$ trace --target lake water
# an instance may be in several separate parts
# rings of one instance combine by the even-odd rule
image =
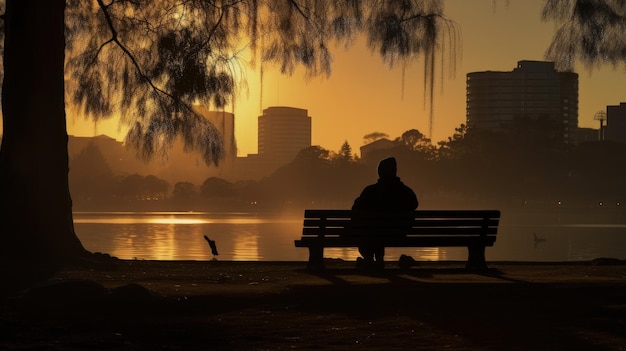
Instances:
[[[93,252],[102,252],[123,259],[172,260],[207,260],[216,259],[226,261],[306,261],[308,257],[308,249],[294,247],[294,241],[301,236],[302,217],[278,217],[247,213],[167,212],[75,212],[74,216],[75,230],[85,248]],[[600,257],[626,259],[626,224],[593,224],[577,223],[542,225],[508,225],[504,222],[500,227],[495,245],[486,249],[487,261],[572,261],[589,260]],[[467,260],[467,248],[387,248],[385,260],[396,261],[401,254],[411,255],[417,260]],[[358,255],[357,250],[352,248],[342,249],[325,249],[325,257],[340,258],[354,261]],[[215,241],[220,255],[214,257],[203,235]]]

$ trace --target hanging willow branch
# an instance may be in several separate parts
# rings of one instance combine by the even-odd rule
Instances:
[[[223,156],[222,138],[215,127],[190,107],[197,102],[211,108],[220,109],[235,103],[237,94],[246,86],[239,52],[248,45],[256,58],[259,54],[261,80],[265,63],[277,65],[284,74],[293,74],[297,66],[304,67],[307,77],[331,74],[332,58],[330,47],[338,43],[347,48],[360,36],[365,36],[370,49],[380,55],[384,63],[392,67],[399,63],[406,66],[424,58],[425,103],[430,103],[431,129],[432,135],[433,95],[436,56],[448,47],[455,55],[456,25],[444,17],[442,0],[400,0],[396,1],[318,0],[148,0],[88,1],[68,0],[66,18],[68,101],[96,121],[120,114],[122,123],[131,129],[125,141],[137,149],[145,159],[164,153],[177,137],[182,137],[186,148],[199,151],[207,163],[217,163]]]

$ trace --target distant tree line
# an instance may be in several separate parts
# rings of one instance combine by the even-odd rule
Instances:
[[[565,206],[574,207],[620,206],[626,197],[626,171],[621,167],[626,151],[626,144],[603,142],[593,142],[576,145],[561,144],[550,132],[550,128],[512,128],[507,131],[474,131],[461,124],[451,137],[434,145],[420,131],[413,129],[405,132],[394,140],[391,148],[372,151],[363,158],[355,156],[347,140],[336,153],[316,145],[303,149],[293,161],[262,180],[233,182],[212,176],[199,185],[184,181],[172,185],[154,176],[127,175],[116,177],[94,144],[90,145],[71,161],[70,182],[75,208],[107,206],[155,207],[171,210],[231,210],[264,211],[323,207],[349,208],[364,186],[377,180],[376,168],[379,160],[393,155],[398,161],[398,176],[417,192],[422,208],[539,208]],[[534,129],[542,132],[527,132]]]

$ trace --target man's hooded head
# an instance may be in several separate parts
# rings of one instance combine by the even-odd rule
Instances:
[[[380,162],[378,166],[378,174],[380,178],[392,178],[396,177],[397,167],[396,160],[394,157],[390,157],[380,161]]]

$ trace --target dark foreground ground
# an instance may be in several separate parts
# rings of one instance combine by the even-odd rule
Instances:
[[[626,265],[621,261],[603,261],[572,263],[491,263],[488,272],[465,272],[462,262],[427,262],[403,272],[390,263],[384,272],[356,271],[353,262],[329,261],[325,273],[308,272],[303,262],[232,262],[126,261],[122,260],[98,266],[67,269],[49,283],[18,295],[3,298],[0,308],[0,350],[463,350],[626,350]]]

